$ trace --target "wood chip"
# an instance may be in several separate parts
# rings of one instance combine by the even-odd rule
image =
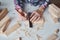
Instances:
[[[27,31],[25,31],[25,35],[28,37],[30,37],[31,36],[29,32]]]
[[[38,35],[37,34],[37,39],[40,40],[41,40],[42,37]]]

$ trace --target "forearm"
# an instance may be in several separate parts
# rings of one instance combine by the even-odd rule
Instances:
[[[49,1],[45,0],[44,1],[40,1],[42,2],[39,9],[41,8],[41,7],[45,9],[49,4],[51,2],[48,0]]]
[[[15,8],[18,9],[23,9],[23,1],[21,0],[14,0]]]
[[[49,4],[49,2],[45,1],[39,8],[37,11],[37,14],[38,12],[41,16],[41,18],[45,9],[46,9]]]
[[[41,18],[45,9],[43,6],[40,6],[38,10],[35,11],[39,14],[40,14],[40,16]]]

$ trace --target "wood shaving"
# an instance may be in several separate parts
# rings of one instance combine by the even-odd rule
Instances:
[[[37,34],[37,39],[40,40],[41,40],[42,37],[38,35]]]
[[[29,32],[27,31],[25,31],[25,35],[28,37],[30,37],[31,36]]]

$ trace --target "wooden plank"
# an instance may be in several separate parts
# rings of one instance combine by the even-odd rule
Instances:
[[[53,14],[53,13],[49,15],[51,16],[51,17],[55,23],[60,22],[60,18]]]
[[[0,30],[2,33],[6,31],[11,21],[10,18],[2,27]]]
[[[59,8],[55,5],[54,4],[50,4],[48,10],[51,16],[55,23],[59,22],[60,20],[60,8]]]
[[[51,10],[53,9],[49,8],[49,10],[48,10],[51,15],[57,18],[59,17],[54,14],[56,12]]]
[[[17,30],[20,26],[20,25],[21,24],[17,23],[9,29],[4,32],[7,36],[8,35]]]
[[[59,29],[58,29],[56,30],[55,30],[53,34],[48,37],[48,40],[56,40],[58,37],[58,35],[57,35],[59,31]]]
[[[58,18],[50,14],[51,16],[51,17],[56,24],[58,22]]]
[[[54,34],[50,36],[49,36],[47,40],[55,40],[59,37],[58,36]]]
[[[55,5],[54,4],[50,4],[49,6],[49,10],[50,14],[57,16],[55,17],[60,17],[60,8],[59,8]]]
[[[10,18],[8,16],[5,16],[0,22],[0,29]]]
[[[5,32],[7,29],[11,21],[12,20],[8,20],[5,25],[2,29],[2,32]]]
[[[8,9],[6,8],[4,8],[0,13],[0,20],[4,18],[7,14],[8,13]]]

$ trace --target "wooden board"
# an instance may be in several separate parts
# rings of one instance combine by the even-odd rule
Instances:
[[[48,10],[50,14],[54,15],[54,16],[59,18],[60,16],[60,8],[59,8],[55,5],[54,4],[50,4]]]
[[[58,36],[54,34],[50,36],[49,36],[47,40],[56,40]]]
[[[0,30],[2,33],[6,31],[11,21],[12,20],[8,20],[2,27]]]
[[[8,16],[5,16],[0,22],[0,29],[10,18]]]
[[[60,20],[59,21],[60,17],[60,8],[59,8],[55,5],[54,4],[50,4],[48,10],[51,16],[51,17],[55,23],[59,22]]]
[[[11,21],[12,20],[8,20],[5,25],[2,29],[2,32],[5,32],[7,29]]]
[[[47,40],[55,40],[59,37],[58,36],[59,29],[58,29],[56,30],[55,30],[53,34],[49,36]]]
[[[4,18],[7,14],[8,13],[8,9],[6,8],[4,8],[0,13],[0,20]]]
[[[20,26],[20,25],[21,24],[17,23],[9,29],[4,32],[7,36],[8,35],[17,30]]]

